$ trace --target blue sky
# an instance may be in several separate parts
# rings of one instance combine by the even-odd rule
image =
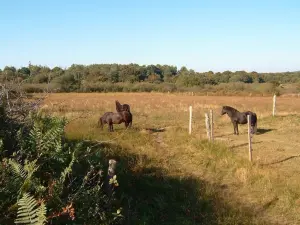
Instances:
[[[213,0],[199,1],[193,0],[180,1],[158,0],[112,0],[108,1],[94,0],[89,1],[67,0],[62,1],[54,0],[43,1],[37,0],[14,0],[8,1],[0,0],[0,68],[9,65],[18,67],[27,65],[30,60],[32,64],[67,67],[73,64],[111,63],[166,64],[179,66],[186,66],[197,71],[211,71],[238,70],[268,72],[300,70],[300,1],[284,0],[280,1],[258,0],[247,1]]]

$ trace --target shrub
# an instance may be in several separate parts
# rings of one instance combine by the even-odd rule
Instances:
[[[1,195],[0,208],[0,224],[10,224],[14,222],[24,224],[42,224],[46,221],[52,224],[100,224],[117,224],[121,222],[122,218],[119,207],[115,204],[115,194],[105,191],[104,178],[104,155],[99,148],[92,148],[80,141],[74,142],[69,141],[65,138],[64,131],[66,120],[42,115],[40,112],[28,111],[26,117],[21,121],[17,120],[6,113],[8,105],[4,99],[0,98],[0,176],[0,191]],[[115,177],[114,183],[108,184],[114,189],[117,182]],[[12,133],[11,138],[6,138],[6,133]]]

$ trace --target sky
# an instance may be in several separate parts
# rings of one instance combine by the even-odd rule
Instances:
[[[205,0],[112,0],[108,1],[96,0],[50,0],[46,1],[36,0],[14,0],[8,1],[0,0],[0,69],[8,65],[18,67],[27,66],[30,60],[32,64],[52,67],[57,66],[65,68],[73,64],[85,64],[118,63],[122,64],[135,63],[142,65],[157,64],[173,65],[178,67],[185,66],[198,72],[211,71],[217,72],[228,70],[235,71],[240,70],[264,72],[296,71],[300,70],[300,1],[284,0],[279,1],[275,0]]]

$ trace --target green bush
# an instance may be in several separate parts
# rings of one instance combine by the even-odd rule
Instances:
[[[32,113],[27,119],[26,125],[21,126],[14,138],[17,144],[14,149],[10,149],[10,155],[4,153],[8,150],[3,146],[8,146],[4,141],[8,141],[0,136],[0,155],[1,159],[0,170],[0,196],[3,201],[0,202],[0,224],[12,224],[13,222],[27,224],[43,224],[46,220],[50,224],[117,224],[121,223],[122,217],[120,210],[114,203],[115,201],[114,192],[111,197],[104,189],[105,173],[104,163],[105,159],[100,149],[92,149],[80,142],[71,142],[65,139],[64,132],[65,120]],[[29,223],[34,220],[36,223]]]

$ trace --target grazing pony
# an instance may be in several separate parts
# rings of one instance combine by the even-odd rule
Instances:
[[[121,103],[117,100],[115,101],[116,105],[116,111],[119,112],[126,111],[130,112],[130,106],[127,104],[122,104],[124,105],[120,104]]]
[[[99,118],[98,125],[99,126],[103,129],[103,125],[106,124],[108,124],[108,131],[112,132],[113,130],[113,124],[120,124],[124,122],[126,128],[131,127],[132,123],[132,115],[130,112],[126,111],[121,111],[123,112],[116,112],[118,113],[110,112],[105,112],[103,116]]]
[[[239,133],[238,128],[238,124],[246,124],[248,123],[247,118],[248,115],[250,115],[251,123],[251,132],[252,134],[256,133],[257,129],[257,118],[256,114],[250,111],[243,112],[239,112],[239,111],[229,106],[223,106],[222,108],[221,115],[227,114],[230,118],[234,128],[234,134],[238,135]]]

